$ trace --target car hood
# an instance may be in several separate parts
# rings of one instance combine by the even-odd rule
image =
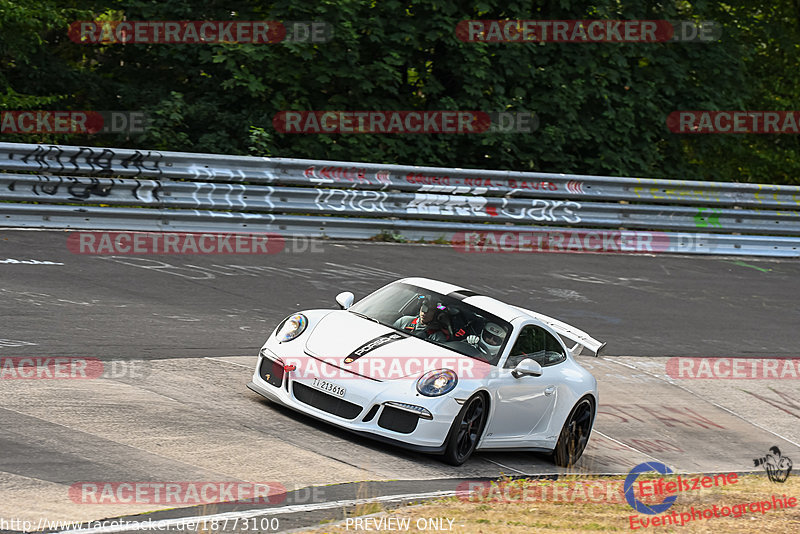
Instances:
[[[416,377],[428,370],[447,368],[455,370],[457,374],[468,373],[477,367],[484,371],[491,366],[478,360],[363,318],[346,311],[334,311],[323,317],[306,338],[305,351],[308,355],[321,360],[335,367],[378,380],[387,380]]]

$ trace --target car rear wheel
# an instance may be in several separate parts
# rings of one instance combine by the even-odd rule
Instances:
[[[455,419],[448,435],[444,458],[447,463],[457,466],[463,464],[473,453],[480,439],[486,421],[488,406],[482,395],[478,394],[470,398],[464,405]]]
[[[567,467],[576,463],[581,456],[588,442],[592,427],[594,415],[594,405],[591,397],[585,396],[579,400],[572,410],[563,427],[552,455],[554,463],[559,466]]]

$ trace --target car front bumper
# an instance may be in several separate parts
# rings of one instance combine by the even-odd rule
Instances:
[[[337,370],[335,378],[329,378],[329,374],[321,373],[318,378],[346,390],[343,397],[329,393],[314,385],[314,378],[307,372],[282,371],[282,360],[270,351],[262,350],[251,382],[248,388],[272,401],[336,426],[377,440],[420,452],[433,453],[443,453],[446,445],[445,441],[453,421],[461,409],[461,404],[452,393],[439,397],[426,397],[416,391],[416,379],[406,379],[379,381]],[[404,405],[416,406],[427,411],[421,415],[416,410]]]

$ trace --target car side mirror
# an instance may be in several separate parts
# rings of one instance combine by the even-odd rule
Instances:
[[[526,358],[519,362],[516,367],[512,371],[512,376],[518,379],[524,376],[532,376],[536,377],[541,376],[543,372],[540,364],[534,360],[529,358]]]
[[[339,305],[342,310],[345,310],[351,307],[354,301],[354,294],[351,292],[342,292],[336,296],[336,301]]]

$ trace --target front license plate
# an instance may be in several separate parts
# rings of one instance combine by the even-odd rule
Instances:
[[[340,397],[344,397],[346,392],[345,388],[326,381],[314,378],[312,383],[313,387]]]

